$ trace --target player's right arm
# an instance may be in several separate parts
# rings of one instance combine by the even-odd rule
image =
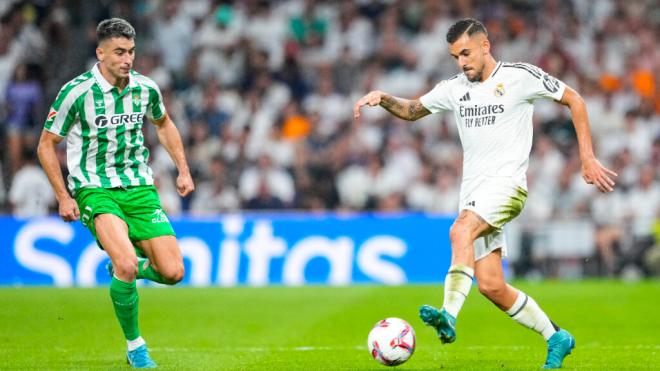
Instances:
[[[358,100],[354,107],[354,118],[357,120],[360,116],[360,108],[365,105],[374,106],[379,105],[394,115],[402,119],[410,121],[414,121],[431,113],[420,101],[419,99],[411,100],[395,97],[381,91],[376,90],[370,92]]]
[[[59,215],[66,222],[78,220],[80,214],[77,203],[69,194],[65,185],[59,162],[57,157],[56,148],[57,144],[62,141],[63,138],[47,130],[43,130],[39,142],[37,151],[40,163],[49,180],[54,192],[59,205]]]

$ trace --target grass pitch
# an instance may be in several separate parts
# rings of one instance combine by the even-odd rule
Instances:
[[[417,308],[422,303],[441,305],[442,287],[426,285],[397,287],[367,286],[342,287],[195,288],[140,288],[141,330],[160,369],[171,370],[386,370],[369,356],[366,345],[366,337],[371,327],[380,319],[392,316],[404,318],[414,327],[417,335],[417,349],[410,361],[396,368],[402,370],[486,370],[539,369],[545,358],[545,344],[540,336],[515,323],[486,300],[473,288],[459,318],[457,343],[442,346],[430,328],[426,328],[417,317]],[[107,289],[0,288],[0,369],[129,369],[124,360],[125,344],[111,306]],[[577,347],[564,363],[564,369],[615,370],[660,369],[660,281],[629,284],[611,281],[515,283],[534,298],[555,322],[571,331],[577,339]]]

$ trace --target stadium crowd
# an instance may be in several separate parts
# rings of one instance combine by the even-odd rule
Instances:
[[[461,147],[452,115],[430,115],[413,124],[394,118],[382,109],[366,109],[359,124],[352,122],[352,105],[358,97],[374,88],[402,97],[417,97],[459,71],[446,49],[445,34],[449,25],[465,15],[485,21],[497,60],[531,62],[577,89],[586,99],[597,156],[619,175],[614,193],[602,195],[582,181],[574,131],[566,108],[548,101],[537,101],[534,118],[535,137],[528,175],[530,197],[519,220],[524,231],[552,220],[585,218],[594,222],[598,274],[618,274],[627,262],[646,271],[642,260],[651,249],[660,212],[660,9],[655,1],[590,0],[508,1],[431,0],[285,1],[80,1],[3,1],[0,5],[0,136],[2,141],[0,203],[5,212],[21,217],[51,213],[57,206],[45,176],[34,160],[34,149],[48,109],[60,86],[95,63],[95,27],[99,20],[113,16],[126,18],[137,30],[135,70],[153,78],[162,89],[167,109],[183,136],[198,189],[189,198],[181,199],[174,188],[175,168],[148,125],[145,135],[163,204],[169,214],[215,214],[238,210],[297,209],[316,211],[372,210],[385,211],[413,210],[453,214],[457,209],[461,167]],[[524,272],[538,265],[531,256],[518,270]]]

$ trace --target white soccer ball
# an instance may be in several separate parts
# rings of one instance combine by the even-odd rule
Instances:
[[[381,320],[371,330],[368,337],[368,348],[373,358],[384,365],[393,366],[401,364],[408,360],[414,352],[416,343],[415,333],[412,327],[405,321],[401,319],[392,317]]]

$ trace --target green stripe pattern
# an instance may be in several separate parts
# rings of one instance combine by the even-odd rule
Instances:
[[[152,80],[132,70],[130,84],[121,92],[107,83],[96,67],[64,85],[52,105],[44,126],[46,130],[58,135],[67,137],[67,160],[69,167],[69,187],[74,193],[78,189],[86,187],[96,187],[111,188],[153,184],[152,172],[148,165],[149,152],[145,146],[142,131],[145,116],[153,120],[158,120],[165,116],[165,109],[159,88]]]

